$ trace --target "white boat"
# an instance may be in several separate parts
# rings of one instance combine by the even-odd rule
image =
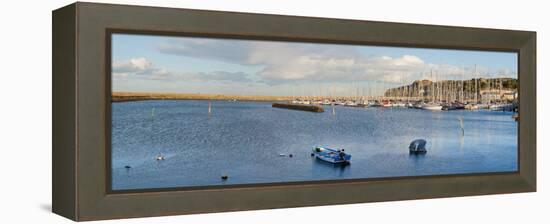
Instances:
[[[513,104],[493,104],[489,106],[489,109],[495,111],[513,111]]]
[[[357,105],[357,103],[352,101],[348,101],[343,105],[345,106],[356,107]]]
[[[330,100],[326,99],[322,101],[321,105],[331,105],[332,103]]]
[[[310,103],[310,101],[306,100],[295,100],[291,102],[294,104],[300,104],[309,105]]]
[[[383,105],[377,101],[369,101],[368,103],[368,107],[380,107]]]
[[[477,104],[470,103],[466,105],[465,104],[465,109],[470,110],[478,110],[479,108]]]
[[[486,103],[479,103],[476,105],[478,109],[490,109],[490,105]]]
[[[394,107],[406,107],[406,104],[403,102],[396,102],[391,105]]]
[[[427,110],[435,111],[439,111],[442,110],[442,105],[431,103],[427,104],[422,105],[422,109]]]
[[[311,104],[316,105],[320,105],[324,103],[321,101],[311,101]]]

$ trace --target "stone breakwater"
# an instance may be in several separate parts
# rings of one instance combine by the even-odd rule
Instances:
[[[274,103],[273,102],[272,107],[279,108],[295,110],[300,110],[304,111],[320,113],[324,112],[324,111],[323,107],[314,105],[302,105],[296,104],[278,103]]]

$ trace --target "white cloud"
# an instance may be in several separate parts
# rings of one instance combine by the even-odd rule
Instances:
[[[141,57],[139,58],[133,58],[128,60],[116,61],[112,62],[112,76],[117,77],[144,76],[152,79],[161,77],[169,75],[169,72],[165,69],[154,67],[152,63],[145,58]]]
[[[158,45],[158,50],[162,53],[211,60],[248,66],[256,66],[260,69],[254,74],[259,81],[272,85],[292,83],[345,83],[367,81],[384,82],[388,83],[401,84],[421,79],[466,79],[497,72],[478,65],[475,74],[473,66],[468,68],[447,64],[431,64],[414,55],[407,54],[392,57],[383,55],[371,56],[360,53],[355,46],[324,44],[263,41],[250,41],[222,39],[188,38],[182,38],[177,40],[173,40]],[[504,75],[513,75],[514,71],[502,70],[497,73]]]
[[[213,60],[243,65],[253,65],[261,68],[255,75],[263,82],[270,84],[282,84],[290,82],[342,82],[365,81],[401,82],[412,78],[420,78],[423,72],[433,66],[425,63],[421,58],[413,55],[404,55],[400,57],[378,56],[367,56],[360,54],[354,46],[346,45],[333,45],[306,43],[297,44],[286,42],[254,41],[230,40],[200,39],[186,38],[164,43],[158,46],[158,50],[163,53]]]
[[[274,63],[267,61],[265,62],[266,66],[257,74],[269,83],[274,83],[292,80],[314,81],[321,82],[339,82],[362,81],[377,81],[394,82],[403,81],[413,75],[417,75],[430,66],[415,56],[407,55],[400,57],[394,58],[386,56],[377,57],[355,56],[348,56],[334,57],[330,55],[303,55],[298,57],[287,57],[285,61]]]
[[[250,51],[249,46],[246,42],[238,41],[222,41],[210,39],[196,38],[184,38],[186,39],[173,40],[158,45],[157,48],[161,53],[177,55],[189,56],[197,58],[206,58],[231,63],[240,63],[245,60],[247,56],[246,54]]]
[[[112,64],[112,76],[119,79],[133,79],[137,78],[142,79],[148,79],[168,81],[178,81],[201,82],[253,82],[248,76],[248,74],[241,72],[215,71],[209,72],[185,72],[177,73],[169,71],[167,69],[158,67],[146,58],[141,57],[139,58],[134,58],[126,60],[114,61]]]
[[[191,73],[187,74],[189,78],[190,77],[196,81],[204,81],[231,82],[254,82],[247,76],[249,75],[243,72],[238,72],[216,71],[212,71],[214,72],[209,72]]]

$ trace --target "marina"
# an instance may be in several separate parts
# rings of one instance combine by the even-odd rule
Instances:
[[[296,110],[288,110],[272,107],[272,102],[253,101],[201,100],[147,100],[115,103],[112,109],[113,122],[112,129],[112,177],[113,189],[134,189],[224,185],[322,180],[412,176],[517,171],[517,124],[512,117],[513,112],[485,110],[453,110],[437,112],[403,107],[358,107],[322,105],[327,111],[336,106],[336,113],[313,113]],[[341,149],[353,156],[349,165],[336,167],[331,164],[311,156],[312,148],[317,145],[334,149]],[[416,139],[425,139],[428,153],[416,155],[409,152],[410,142]],[[154,122],[151,118],[151,108],[155,108]],[[463,119],[463,132],[459,119]],[[162,154],[162,160],[155,159]]]
[[[385,90],[384,95],[376,96],[365,96],[361,95],[342,97],[318,96],[302,96],[292,100],[291,103],[300,105],[338,105],[352,107],[396,107],[421,109],[433,111],[450,110],[464,110],[462,109],[475,110],[486,109],[496,111],[517,111],[518,105],[517,88],[517,80],[509,78],[498,78],[490,79],[477,78],[469,80],[445,80],[441,81],[419,80],[415,81],[411,84]]]

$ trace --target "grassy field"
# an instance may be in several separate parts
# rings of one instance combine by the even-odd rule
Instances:
[[[289,96],[254,96],[232,95],[210,94],[203,94],[181,93],[157,93],[135,92],[112,92],[112,102],[138,101],[143,100],[227,100],[250,101],[287,101],[293,98]]]

